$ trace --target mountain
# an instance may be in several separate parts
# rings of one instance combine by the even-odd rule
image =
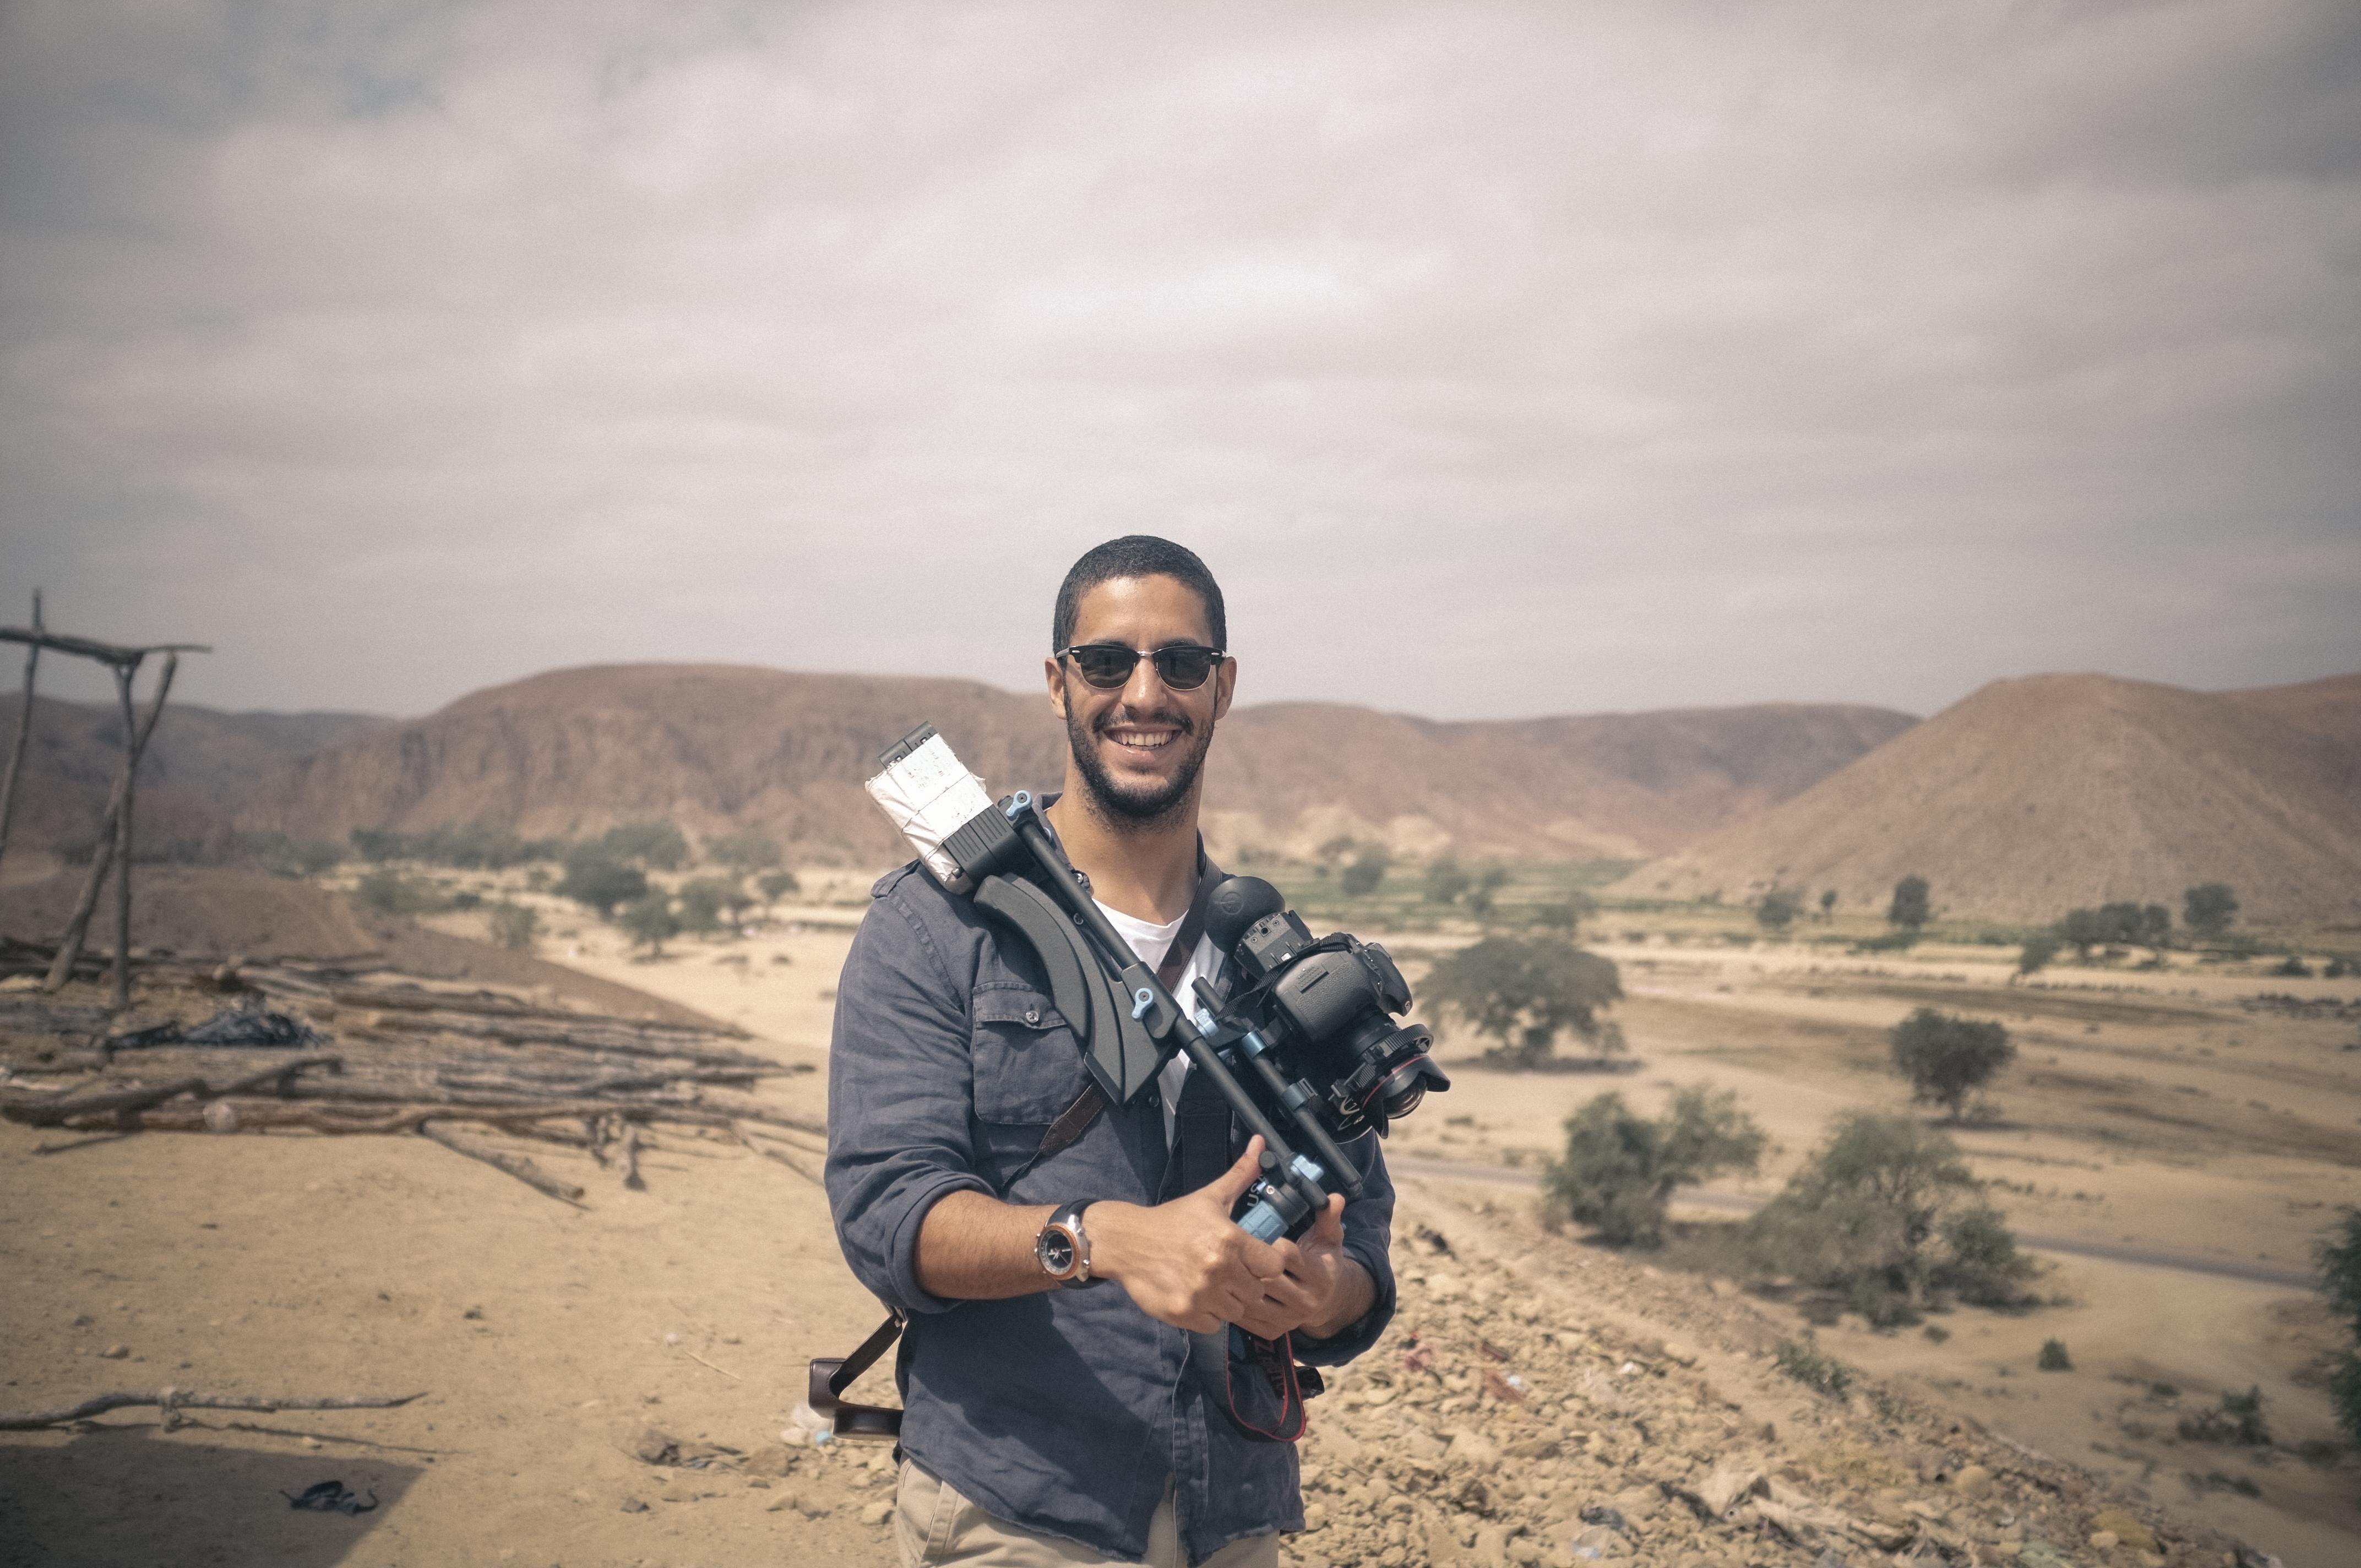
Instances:
[[[255,780],[331,744],[391,723],[387,718],[351,713],[236,713],[168,701],[142,761],[137,801],[137,854],[183,853],[214,842],[226,834]],[[124,735],[119,711],[113,706],[34,698],[32,725],[9,839],[20,847],[63,848],[87,844],[94,838],[121,762]],[[0,749],[13,743],[24,703],[20,694],[0,697]]]
[[[932,721],[993,790],[1054,785],[1062,773],[1063,739],[1043,699],[962,681],[803,674],[739,666],[631,665],[561,670],[472,695],[427,718],[357,736],[282,768],[253,787],[246,822],[301,838],[340,839],[360,826],[413,829],[482,821],[533,837],[584,835],[631,817],[666,816],[700,836],[733,826],[758,825],[810,855],[882,861],[899,845],[860,786],[880,750],[921,721]],[[1340,705],[1289,704],[1236,709],[1222,727],[1207,798],[1209,838],[1224,856],[1260,848],[1305,852],[1337,836],[1389,840],[1399,851],[1636,858],[1671,848],[1800,790],[1911,724],[1910,717],[1874,708],[1785,705],[1721,710],[1444,724]]]
[[[1631,873],[1612,891],[1641,896],[1747,895],[1778,882],[1811,893],[1833,887],[1846,905],[1883,905],[1899,877],[1927,876],[1938,909],[2023,919],[2050,919],[2070,907],[2123,900],[2179,905],[2184,889],[2208,880],[2229,883],[2252,919],[2361,921],[2361,674],[2258,690],[2211,694],[2094,674],[2058,674],[1995,682],[1785,801]]]

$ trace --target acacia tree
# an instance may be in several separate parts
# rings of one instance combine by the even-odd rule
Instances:
[[[2323,1288],[2333,1313],[2345,1321],[2352,1343],[2339,1352],[2330,1373],[2328,1388],[2338,1422],[2351,1442],[2361,1445],[2361,1210],[2347,1209],[2332,1231],[2315,1247],[2323,1275]]]
[[[1422,986],[1423,995],[1444,1014],[1459,1016],[1479,1033],[1500,1042],[1493,1055],[1515,1067],[1535,1067],[1549,1058],[1558,1036],[1569,1032],[1608,1052],[1620,1047],[1620,1033],[1598,1018],[1598,1012],[1620,999],[1620,972],[1613,962],[1557,938],[1492,936],[1460,949],[1439,961]]]
[[[1783,933],[1788,929],[1802,911],[1802,897],[1796,891],[1773,885],[1759,901],[1755,909],[1755,919],[1767,932]]]
[[[2231,888],[2224,883],[2214,881],[2186,889],[2183,897],[2183,919],[2191,931],[2209,940],[2220,940],[2238,913],[2239,904]]]
[[[1891,1050],[1894,1068],[1911,1080],[1914,1100],[1931,1102],[1947,1107],[1951,1122],[1959,1122],[1971,1095],[2015,1057],[2015,1049],[2004,1025],[1996,1021],[1977,1021],[1946,1014],[1929,1007],[1919,1007],[1890,1032]]]
[[[1738,1107],[1735,1092],[1692,1086],[1676,1093],[1665,1116],[1649,1121],[1629,1109],[1619,1092],[1598,1095],[1565,1119],[1565,1157],[1547,1168],[1543,1183],[1553,1204],[1577,1223],[1591,1225],[1612,1245],[1661,1245],[1670,1197],[1677,1187],[1697,1184],[1727,1170],[1754,1171],[1767,1140],[1762,1125]]]
[[[1901,929],[1916,931],[1927,924],[1930,916],[1929,884],[1925,877],[1914,874],[1904,877],[1895,883],[1887,916],[1889,923]]]
[[[669,898],[659,890],[645,894],[624,910],[620,923],[636,946],[646,946],[652,957],[661,957],[662,942],[678,935],[681,927]]]
[[[1831,922],[1833,910],[1838,901],[1839,894],[1836,889],[1828,889],[1823,891],[1818,901],[1821,920],[1824,924]]]
[[[1382,883],[1390,863],[1390,856],[1383,846],[1371,846],[1361,852],[1343,869],[1340,879],[1343,890],[1347,896],[1363,897],[1376,891]]]

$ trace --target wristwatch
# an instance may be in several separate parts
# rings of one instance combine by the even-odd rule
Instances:
[[[1037,1237],[1036,1255],[1042,1269],[1049,1277],[1069,1288],[1082,1287],[1099,1282],[1092,1277],[1090,1245],[1082,1223],[1082,1212],[1093,1200],[1069,1202],[1055,1210]]]

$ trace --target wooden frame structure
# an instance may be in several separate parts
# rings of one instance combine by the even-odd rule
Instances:
[[[212,652],[204,644],[166,644],[127,647],[49,631],[43,625],[39,593],[36,590],[30,628],[0,628],[0,641],[26,644],[27,652],[18,730],[11,751],[5,779],[0,782],[0,854],[4,854],[21,769],[29,739],[38,656],[43,648],[107,664],[113,674],[124,726],[125,762],[112,791],[82,891],[44,984],[47,992],[60,990],[78,960],[109,867],[117,869],[111,1005],[117,1011],[128,1007],[134,804],[137,770],[169,694],[181,652]],[[165,657],[144,719],[136,712],[133,693],[135,676],[147,657],[160,653]]]

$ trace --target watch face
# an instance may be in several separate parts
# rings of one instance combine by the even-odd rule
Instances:
[[[1054,1277],[1063,1277],[1073,1271],[1076,1260],[1074,1247],[1071,1237],[1061,1230],[1053,1229],[1044,1232],[1039,1240],[1038,1249],[1038,1257],[1046,1271]]]

